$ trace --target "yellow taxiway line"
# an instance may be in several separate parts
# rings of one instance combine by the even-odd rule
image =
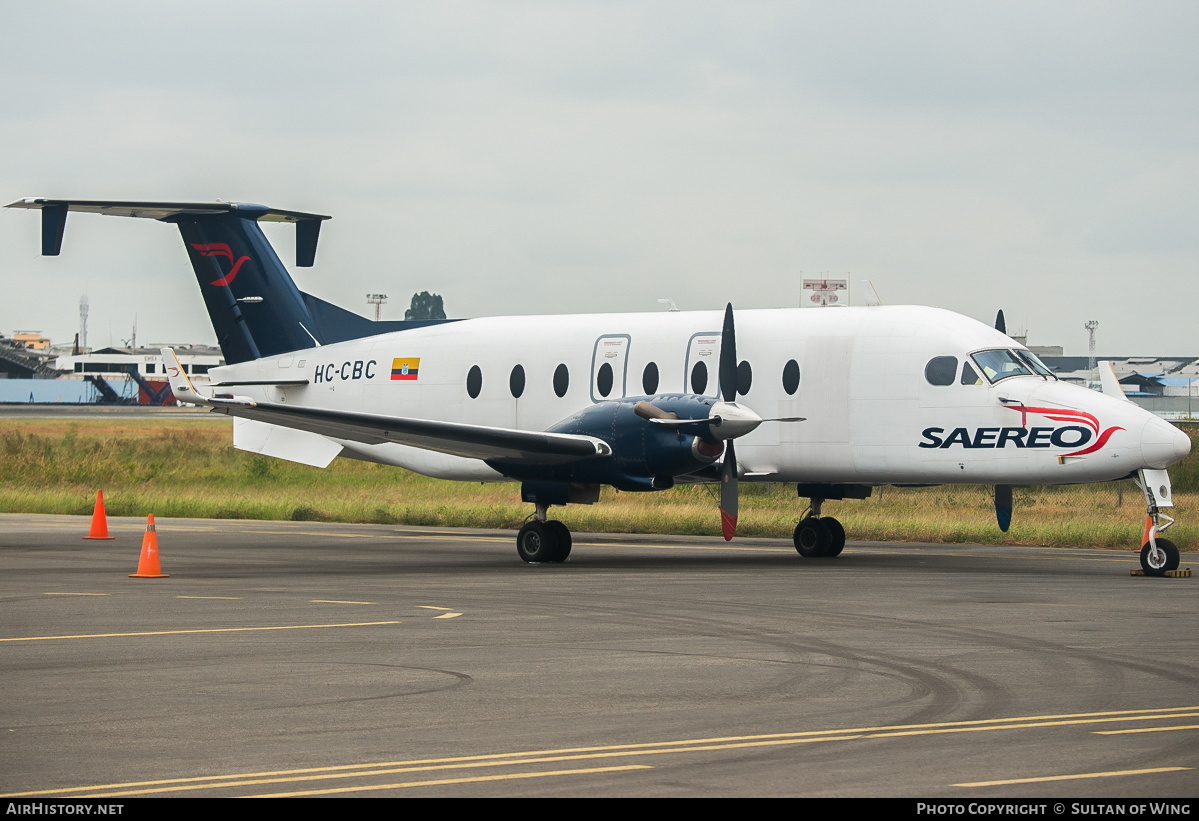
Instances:
[[[950,733],[994,731],[1138,721],[1161,721],[1199,714],[1199,706],[1011,717],[968,721],[878,726],[751,735],[737,735],[627,744],[520,751],[452,757],[401,760],[356,764],[106,784],[17,793],[2,796],[10,798],[44,795],[86,794],[91,797],[112,797],[186,792],[274,784],[337,780],[419,772],[465,770],[604,759],[670,755],[853,740],[936,735]],[[1094,773],[1009,781],[975,782],[953,786],[978,786],[1107,776]],[[410,786],[462,783],[483,778],[498,780],[523,774],[504,776],[464,776],[460,779],[400,783]],[[359,790],[364,791],[394,788],[377,785],[369,787],[329,787],[304,793]],[[1116,771],[1112,775],[1180,771],[1188,768],[1176,767],[1147,770]],[[555,772],[595,772],[600,770],[564,770]]]
[[[127,637],[137,637],[192,634],[268,631],[376,626],[401,624],[401,621],[380,621],[378,622],[294,625],[197,629],[93,634],[0,638],[0,642],[14,642]]]

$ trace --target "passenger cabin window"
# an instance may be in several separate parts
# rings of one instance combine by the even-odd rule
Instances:
[[[522,365],[516,364],[512,370],[510,376],[510,390],[513,397],[518,398],[522,395],[525,387],[525,373]]]
[[[612,366],[605,361],[600,367],[597,373],[596,382],[597,389],[601,396],[606,397],[611,393],[614,381],[614,375]]]
[[[653,362],[649,362],[645,367],[643,374],[643,390],[646,395],[651,395],[657,392],[659,384],[659,373],[657,365]]]
[[[936,386],[952,385],[957,377],[958,359],[953,356],[942,356],[931,359],[927,364],[925,370],[925,377],[929,384]]]
[[[972,358],[989,382],[994,383],[1012,376],[1033,375],[1033,371],[1011,350],[996,349],[977,352],[972,354]]]
[[[960,383],[963,385],[981,385],[982,381],[970,363],[966,362],[963,366]]]
[[[794,395],[798,388],[800,382],[801,374],[799,364],[793,359],[788,361],[784,367],[782,375],[782,384],[785,391],[788,395]]]
[[[569,374],[567,366],[563,363],[556,367],[553,378],[553,387],[556,395],[560,398],[565,396],[569,386]]]
[[[467,377],[466,384],[468,395],[473,399],[477,398],[480,394],[482,383],[482,374],[479,366],[475,365],[470,368]]]
[[[697,361],[694,366],[691,373],[691,381],[692,393],[697,394],[703,394],[706,390],[708,379],[707,369],[704,361]]]
[[[752,367],[748,361],[742,360],[737,367],[737,394],[744,396],[749,393],[752,383]]]

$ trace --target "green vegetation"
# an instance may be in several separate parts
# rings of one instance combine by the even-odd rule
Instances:
[[[531,507],[519,501],[518,485],[454,483],[422,477],[399,469],[341,458],[322,470],[234,450],[229,419],[158,416],[145,419],[67,421],[24,419],[0,420],[0,511],[90,515],[97,489],[103,489],[109,515],[333,521],[516,529],[529,514]],[[1126,480],[1120,507],[1116,483],[1075,487],[1017,489],[1012,529],[1005,535],[997,530],[989,487],[956,486],[922,489],[886,487],[866,501],[827,502],[824,512],[840,519],[852,539],[1132,547],[1139,541],[1144,505],[1136,487]],[[557,508],[554,513],[576,531],[718,535],[720,529],[715,487],[691,486],[653,494],[618,493],[605,488],[600,505]],[[739,535],[789,537],[807,500],[796,499],[793,486],[742,484]],[[1199,456],[1196,451],[1172,470],[1178,523],[1169,535],[1184,551],[1199,542]],[[1187,427],[1194,441],[1199,428]]]

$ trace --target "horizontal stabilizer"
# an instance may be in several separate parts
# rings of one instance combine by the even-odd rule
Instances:
[[[297,223],[297,266],[310,268],[314,262],[320,223],[332,217],[304,212],[275,209],[252,203],[118,201],[53,199],[45,198],[24,198],[8,204],[9,208],[37,209],[43,211],[43,255],[59,255],[68,212],[80,212],[168,221],[174,221],[180,218],[229,214],[257,221]]]

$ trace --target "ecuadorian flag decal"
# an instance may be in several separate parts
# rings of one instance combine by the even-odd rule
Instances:
[[[418,356],[417,358],[394,358],[392,367],[391,378],[394,381],[398,380],[401,381],[407,380],[412,381],[418,380],[419,364],[420,360]]]

